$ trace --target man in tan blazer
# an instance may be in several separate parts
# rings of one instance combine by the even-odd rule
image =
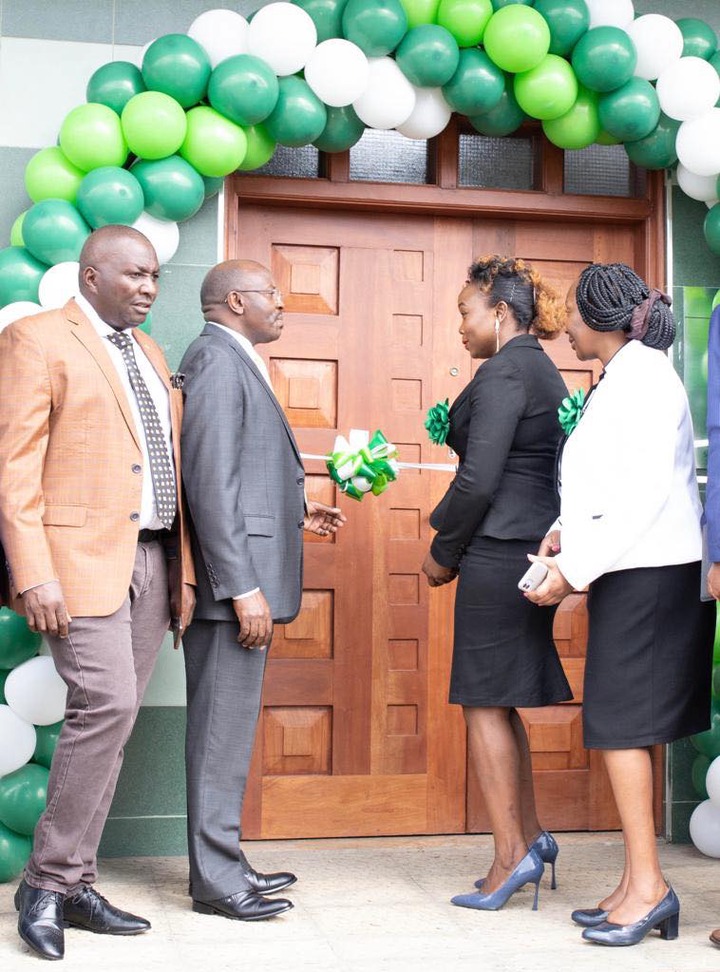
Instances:
[[[97,872],[96,853],[122,761],[122,755],[170,619],[178,635],[191,618],[194,602],[194,577],[180,492],[180,435],[182,398],[157,344],[136,328],[144,321],[158,292],[159,267],[153,247],[143,235],[128,227],[107,226],[91,234],[80,257],[79,296],[63,308],[14,322],[0,334],[0,534],[5,553],[11,608],[25,615],[30,627],[45,634],[57,668],[68,688],[65,720],[50,771],[47,808],[35,829],[33,852],[15,897],[22,940],[44,958],[64,957],[63,927],[74,926],[109,934],[132,934],[148,930],[149,922],[111,906],[93,887]]]

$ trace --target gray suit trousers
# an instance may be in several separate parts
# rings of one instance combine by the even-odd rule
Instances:
[[[268,649],[246,649],[237,642],[238,622],[195,620],[183,636],[187,686],[186,758],[190,876],[194,899],[211,901],[251,887],[243,872],[245,859],[239,847],[242,807],[260,707],[263,679]]]

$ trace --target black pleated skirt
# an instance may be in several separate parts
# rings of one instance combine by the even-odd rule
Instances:
[[[525,540],[501,540],[485,537],[474,537],[461,562],[455,604],[455,627],[449,702],[467,706],[536,707],[571,700],[572,694],[553,642],[552,631],[555,608],[540,608],[528,601],[517,588],[517,584],[529,565],[527,554],[536,550],[537,545]]]
[[[607,573],[592,584],[588,596],[589,630],[584,686],[583,720],[585,748],[596,749],[638,748],[672,741],[709,728],[713,642],[715,626],[715,603],[700,601],[700,562],[680,565],[631,569]]]

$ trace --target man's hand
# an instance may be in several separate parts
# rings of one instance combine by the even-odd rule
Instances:
[[[453,581],[459,572],[455,569],[445,567],[437,563],[429,551],[422,565],[422,571],[426,574],[429,587],[438,587]]]
[[[543,539],[538,550],[538,556],[543,557],[551,557],[557,555],[561,550],[561,534],[559,530],[552,530]]]
[[[712,563],[709,568],[707,581],[709,594],[716,600],[720,600],[720,563]]]
[[[237,642],[249,649],[259,648],[263,649],[269,645],[272,637],[273,623],[269,606],[262,592],[258,592],[232,601],[233,607],[240,626]]]
[[[333,534],[346,522],[346,517],[339,508],[331,507],[316,501],[307,500],[307,513],[304,519],[303,528],[307,531],[323,537]]]
[[[61,586],[58,581],[52,581],[27,590],[21,595],[29,628],[34,631],[64,638],[68,637],[69,625],[72,619],[67,611]]]
[[[553,557],[528,555],[528,559],[532,562],[540,562],[548,566],[548,574],[540,586],[534,591],[526,592],[523,596],[539,606],[550,606],[558,603],[574,590],[560,571]]]

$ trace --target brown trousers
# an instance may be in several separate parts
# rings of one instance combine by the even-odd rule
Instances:
[[[94,882],[97,875],[97,850],[113,797],[126,745],[170,620],[167,565],[162,545],[157,542],[138,545],[131,585],[121,609],[109,616],[72,618],[68,638],[47,637],[55,664],[68,689],[65,719],[51,766],[46,808],[35,829],[33,851],[25,871],[26,881],[34,887],[67,893]]]

